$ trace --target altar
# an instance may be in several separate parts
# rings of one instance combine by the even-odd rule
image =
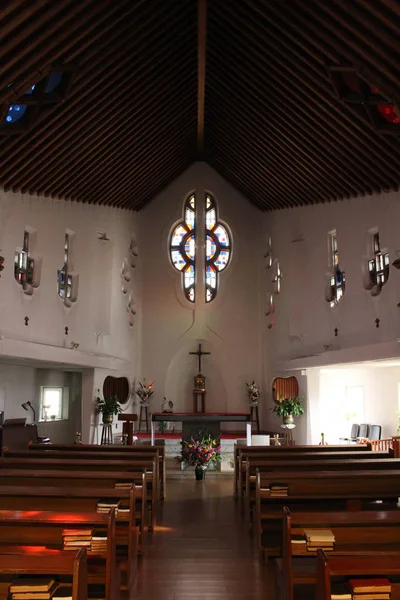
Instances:
[[[251,428],[250,413],[153,413],[151,423],[151,444],[154,445],[155,441],[155,426],[156,422],[164,421],[169,422],[181,422],[186,424],[190,427],[198,429],[209,425],[215,431],[214,427],[218,427],[218,438],[220,434],[220,422],[241,422],[246,423],[246,431],[247,445],[251,446]]]

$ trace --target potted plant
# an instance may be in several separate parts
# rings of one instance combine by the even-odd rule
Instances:
[[[196,480],[200,480],[204,479],[205,472],[210,465],[217,465],[221,460],[221,448],[219,440],[213,439],[211,435],[207,433],[199,432],[196,437],[191,437],[189,441],[182,441],[181,444],[182,448],[180,456],[176,457],[178,462],[187,464],[195,467]]]
[[[101,398],[97,397],[97,412],[102,413],[103,423],[113,423],[113,416],[123,412],[119,402],[118,397],[115,395],[109,397]]]
[[[301,398],[297,396],[290,398],[285,398],[282,394],[279,399],[275,400],[275,405],[273,409],[272,409],[274,413],[283,418],[283,423],[285,424],[294,425],[294,417],[302,415],[304,413],[304,409]]]

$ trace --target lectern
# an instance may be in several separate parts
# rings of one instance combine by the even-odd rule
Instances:
[[[123,422],[123,436],[126,435],[127,437],[127,445],[133,445],[133,444],[134,422],[138,420],[137,414],[131,413],[133,414],[124,413],[126,414],[118,414],[118,420]]]

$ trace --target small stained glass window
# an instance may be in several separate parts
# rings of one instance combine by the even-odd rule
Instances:
[[[368,261],[369,279],[366,288],[371,290],[373,296],[379,295],[383,286],[388,282],[390,263],[388,251],[381,250],[380,237],[378,231],[372,233],[372,242],[373,258]]]
[[[24,290],[33,283],[34,267],[34,261],[29,254],[29,233],[25,230],[23,241],[23,247],[19,249],[15,252],[14,267],[14,276],[16,281],[21,285]]]
[[[184,221],[178,224],[172,232],[170,240],[170,258],[175,268],[183,274],[183,286],[186,298],[191,302],[195,302],[195,286],[196,268],[195,264],[196,252],[196,239],[195,234],[196,212],[196,206],[195,195],[193,194],[186,199],[184,210]]]
[[[218,274],[228,266],[231,256],[231,237],[226,226],[221,223],[218,219],[216,200],[210,194],[206,194],[206,212],[205,216],[206,236],[206,265],[205,269],[206,301],[207,303],[213,300],[217,294],[218,286]]]
[[[326,291],[326,298],[332,308],[338,305],[344,294],[345,290],[345,273],[341,269],[339,263],[339,254],[337,232],[334,230],[328,233],[329,254],[330,268],[330,272],[328,288]]]

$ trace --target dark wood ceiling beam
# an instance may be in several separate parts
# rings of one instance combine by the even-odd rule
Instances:
[[[376,153],[377,162],[384,160],[387,168],[391,168],[391,163],[397,163],[400,167],[400,154],[378,135],[372,125],[361,119],[359,114],[350,107],[339,102],[330,83],[324,88],[318,85],[318,81],[322,78],[329,82],[325,71],[315,71],[315,75],[311,79],[308,64],[306,59],[301,63],[295,63],[295,67],[291,66],[299,55],[296,46],[296,40],[299,36],[298,31],[294,37],[290,36],[291,46],[282,35],[280,29],[275,29],[275,22],[268,21],[263,23],[263,39],[258,31],[259,23],[248,16],[244,22],[244,17],[239,13],[242,20],[232,25],[240,31],[245,31],[251,24],[250,37],[253,41],[252,45],[257,48],[257,52],[267,52],[271,61],[284,73],[288,71],[295,81],[297,94],[303,91],[307,94],[308,101],[315,102],[321,100],[318,104],[320,110],[325,116],[324,120],[333,122],[340,130],[345,129],[346,143],[358,145],[361,149],[359,154],[367,158],[371,153],[371,143],[373,139],[373,149]],[[274,43],[267,46],[261,42],[265,37],[266,31]],[[392,144],[400,149],[400,145],[394,140]]]
[[[299,189],[303,190],[311,196],[316,202],[318,197],[314,190],[315,180],[307,174],[293,162],[289,163],[281,159],[273,144],[266,145],[267,138],[262,139],[251,130],[242,126],[242,122],[237,121],[235,125],[241,128],[236,127],[235,133],[230,129],[228,125],[224,127],[218,114],[213,115],[209,112],[207,112],[210,126],[206,139],[214,139],[214,145],[218,144],[225,149],[237,148],[237,152],[240,153],[240,145],[242,145],[244,154],[251,158],[251,163],[257,164],[261,170],[265,169],[272,174],[278,174],[291,196],[295,198]],[[295,200],[294,205],[301,203]],[[249,132],[246,136],[244,132]]]
[[[276,194],[275,188],[271,189],[268,185],[268,182],[262,182],[262,186],[251,179],[248,187],[242,178],[239,178],[238,173],[237,164],[231,165],[230,161],[222,160],[214,156],[212,152],[210,154],[210,163],[219,173],[223,172],[225,178],[229,181],[257,206],[259,208],[263,209],[276,210],[276,205],[285,207],[285,198]],[[257,199],[255,199],[255,191],[257,194]]]
[[[279,190],[285,198],[285,202],[274,201],[274,208],[284,208],[289,203],[290,206],[299,206],[304,198],[304,190],[299,186],[299,190],[295,190],[288,184],[287,179],[280,169],[275,169],[273,165],[269,162],[261,162],[253,157],[249,162],[245,158],[249,157],[249,153],[244,147],[242,150],[238,148],[240,144],[236,142],[231,148],[230,144],[231,138],[227,135],[219,137],[216,141],[208,133],[206,138],[208,153],[214,157],[217,157],[227,163],[235,163],[236,167],[237,173],[245,172],[247,177],[251,177],[252,182],[257,181],[262,185],[266,184],[275,191]]]
[[[395,36],[397,36],[400,29],[400,18],[393,13],[382,5],[371,1],[372,0],[357,0],[358,5],[359,5],[366,11],[371,14],[372,18],[381,22],[387,27],[385,28],[391,29]]]
[[[61,116],[59,111],[52,115],[44,114],[42,120],[47,119],[40,127],[40,136],[36,135],[36,127],[30,134],[23,145],[19,144],[13,152],[9,147],[4,160],[0,160],[0,167],[6,167],[7,159],[12,166],[13,174],[18,174],[19,170],[25,171],[30,162],[36,163],[42,149],[49,150],[49,146],[44,144],[49,138],[52,145],[61,140],[63,149],[67,141],[66,133],[71,130],[71,134],[74,138],[81,124],[86,130],[88,115],[94,114],[94,109],[102,108],[107,99],[115,100],[116,88],[123,95],[125,89],[117,84],[126,78],[132,83],[137,77],[137,83],[141,82],[140,74],[148,64],[148,60],[142,61],[141,68],[132,61],[130,55],[126,53],[126,44],[128,40],[122,37],[113,44],[112,60],[104,60],[101,64],[101,69],[94,69],[92,63],[82,71],[74,85],[74,91],[67,105],[68,109]],[[162,61],[164,56],[168,60],[168,44],[166,41],[161,47],[159,53],[155,52],[150,60]],[[91,101],[85,112],[81,111],[83,100],[88,98],[91,94],[97,98],[96,102]],[[129,75],[122,70],[131,66]],[[170,28],[175,23],[171,14]],[[57,124],[57,132],[54,136],[54,128]],[[122,49],[120,54],[118,50],[120,45]],[[69,122],[67,127],[61,128]],[[20,161],[20,170],[17,166]]]
[[[311,176],[325,191],[328,197],[335,196],[340,194],[344,196],[351,194],[347,192],[337,183],[336,170],[329,164],[322,163],[321,157],[316,154],[313,149],[306,144],[302,143],[294,136],[286,133],[284,129],[275,124],[275,119],[267,121],[265,118],[261,120],[258,113],[248,106],[246,116],[249,116],[250,111],[255,113],[250,126],[259,131],[260,137],[265,136],[265,131],[268,131],[268,136],[276,140],[276,148],[281,150],[283,154],[285,162],[289,164],[291,161],[295,160],[301,164],[303,169],[307,171]],[[231,102],[228,106],[226,99],[227,87],[220,79],[213,82],[213,94],[219,93],[218,103],[224,107],[224,111],[230,110],[231,114],[231,118],[241,118],[240,114],[233,115],[231,111],[235,111],[235,103]],[[237,95],[234,95],[230,88],[229,95],[230,100],[234,97],[237,103]],[[209,73],[210,81],[213,75],[210,68]]]
[[[362,154],[356,155],[352,153],[348,142],[338,135],[336,129],[323,119],[323,115],[319,111],[319,106],[312,99],[305,97],[301,90],[294,83],[293,77],[286,77],[282,71],[273,67],[273,59],[267,52],[264,59],[268,61],[268,79],[263,74],[265,67],[253,53],[243,65],[239,63],[237,55],[230,55],[228,43],[220,30],[220,40],[230,64],[236,63],[235,74],[235,84],[241,85],[241,94],[244,98],[252,89],[252,96],[256,102],[262,101],[267,110],[271,109],[282,117],[283,121],[291,124],[296,132],[308,143],[311,138],[314,142],[314,147],[319,154],[322,150],[328,160],[332,158],[342,167],[338,174],[350,188],[355,184],[360,192],[365,188],[365,182],[369,182],[370,194],[373,190],[379,191],[383,181],[382,176],[384,172],[390,178],[389,172],[384,165],[378,165],[364,159]],[[269,91],[268,95],[260,93],[260,84]],[[219,42],[215,45],[214,55],[218,55],[220,49]],[[369,175],[373,173],[377,176],[379,184]],[[247,57],[245,49],[241,47],[240,54]],[[395,186],[395,181],[391,179],[391,184]],[[248,77],[252,73],[255,77]]]
[[[197,133],[198,147],[198,155],[200,159],[203,156],[204,142],[204,115],[205,97],[206,75],[206,53],[207,31],[207,0],[197,0],[198,4],[198,110],[197,117],[198,129]]]
[[[384,5],[385,6],[395,14],[399,17],[400,17],[400,6],[398,0],[379,0],[379,3]]]
[[[340,0],[331,0],[330,4],[335,7],[336,12],[345,16],[344,21],[346,27],[352,33],[358,36],[361,34],[365,43],[371,44],[375,36],[378,38],[374,44],[374,49],[380,50],[380,45],[384,46],[386,52],[400,51],[400,41],[398,33],[400,29],[400,21],[398,21],[398,26],[397,35],[392,33],[391,26],[388,27],[386,22],[382,22],[382,19],[372,16],[368,11],[368,7],[363,7],[361,3],[344,2]],[[363,30],[359,31],[362,26]]]
[[[42,35],[36,35],[33,41],[29,38],[25,41],[25,45],[18,51],[11,52],[12,56],[0,55],[3,67],[0,66],[0,89],[5,90],[5,95],[1,98],[1,102],[7,98],[7,87],[9,83],[17,80],[27,73],[45,71],[49,64],[54,62],[68,50],[68,46],[72,46],[71,39],[79,41],[85,34],[89,34],[91,29],[95,29],[96,17],[102,10],[101,4],[94,0],[88,7],[88,2],[77,3],[77,7],[72,12],[68,11],[58,19],[56,24],[52,30],[44,29]],[[93,20],[91,28],[86,25],[91,12]],[[69,44],[64,43],[69,39]]]
[[[390,67],[393,61],[378,60],[375,51],[371,51],[370,47],[356,41],[355,36],[350,35],[343,27],[333,23],[324,16],[328,3],[321,3],[317,5],[310,1],[309,3],[302,3],[302,12],[297,10],[296,14],[303,36],[307,35],[310,39],[320,39],[331,46],[337,54],[338,62],[350,61],[361,74],[366,77],[371,85],[376,85],[383,93],[396,102],[400,101],[398,86],[398,72]],[[295,7],[294,2],[287,10],[293,14],[291,6]]]
[[[141,103],[134,106],[134,110],[129,112],[124,120],[124,110],[122,106],[121,112],[115,111],[114,117],[116,121],[120,123],[118,127],[114,127],[112,118],[103,120],[101,127],[90,127],[83,138],[77,141],[72,162],[68,160],[68,152],[62,152],[62,156],[57,156],[51,164],[51,170],[45,172],[47,176],[52,176],[52,196],[59,196],[59,185],[63,186],[65,181],[73,182],[74,177],[81,181],[83,176],[91,173],[93,165],[104,159],[104,154],[107,154],[107,164],[109,160],[109,153],[115,145],[121,147],[122,140],[127,140],[129,144],[137,145],[143,143],[148,139],[155,113],[158,109],[161,115],[166,103],[170,100],[170,105],[174,112],[178,105],[184,107],[189,105],[194,109],[193,102],[187,97],[182,94],[174,98],[172,85],[162,89],[160,80],[155,83],[154,95],[152,95],[152,113],[148,114],[138,122],[138,118],[148,107],[149,99],[144,99]],[[75,172],[75,161],[80,165],[79,176]],[[183,84],[190,84],[190,78],[179,80]],[[61,158],[65,161],[61,172],[59,163]],[[161,116],[159,121],[164,122],[164,116]],[[39,185],[38,194],[43,191]],[[119,98],[114,98],[116,105]],[[181,90],[179,83],[175,86]],[[152,91],[150,85],[148,91]],[[74,140],[72,136],[72,145]]]
[[[318,82],[321,77],[328,81],[326,74],[315,72],[315,76],[310,77],[310,65],[297,50],[297,41],[300,37],[298,29],[293,33],[290,28],[284,29],[284,24],[280,24],[280,29],[276,29],[276,24],[279,20],[280,13],[275,13],[275,7],[272,2],[271,7],[272,18],[270,13],[265,15],[265,19],[262,25],[264,30],[264,39],[273,39],[273,48],[279,54],[276,58],[277,64],[282,68],[283,72],[287,70],[302,83],[305,88],[309,90],[314,97],[321,99],[320,108],[326,112],[326,118],[334,120],[339,126],[352,136],[357,137],[358,141],[364,148],[363,154],[368,155],[371,150],[371,132],[374,137],[374,149],[380,152],[382,157],[386,157],[388,166],[392,162],[400,164],[400,156],[397,150],[400,146],[395,139],[389,145],[382,137],[377,134],[373,126],[360,117],[359,113],[350,106],[342,105],[338,100],[331,85],[323,88]],[[239,27],[245,26],[252,22],[252,32],[256,31],[256,27],[260,27],[260,22],[256,20],[249,14],[242,15],[239,10],[241,5],[237,5],[237,10],[235,12],[240,20]],[[297,58],[301,58],[303,65],[297,62],[295,70],[290,66]],[[256,16],[260,17],[264,16],[255,5]],[[259,42],[257,46],[262,52],[265,46]],[[309,46],[312,51],[312,39]],[[285,30],[285,37],[281,34]]]
[[[80,160],[83,153],[82,160],[87,161],[90,157],[86,154],[104,152],[103,145],[108,138],[115,139],[121,131],[130,136],[135,134],[136,130],[146,126],[148,117],[142,118],[143,113],[146,109],[146,98],[141,102],[133,103],[128,113],[126,109],[126,96],[135,91],[141,100],[140,86],[136,87],[135,71],[124,77],[126,87],[116,89],[113,85],[99,89],[99,101],[93,105],[89,111],[79,115],[67,129],[62,129],[58,138],[50,140],[54,159],[43,166],[42,171],[49,175],[54,168],[59,177],[68,177],[68,172],[63,170],[60,174],[59,164],[62,157],[69,157],[72,149],[75,160]],[[168,101],[172,91],[170,78],[170,88],[167,94],[161,92],[160,88],[163,78],[158,77],[156,82],[152,82],[152,85],[145,86],[148,93],[154,92],[151,98],[155,108],[162,110],[163,105]],[[39,173],[34,164],[30,171],[36,178]],[[26,169],[23,174],[25,178],[24,187],[33,184],[26,181]],[[50,150],[47,144],[43,150],[44,155]],[[182,78],[176,84],[177,93]],[[134,120],[140,117],[140,121],[135,121],[137,126],[133,127]],[[14,185],[21,185],[21,179],[16,183],[14,179]],[[119,126],[115,127],[114,122],[118,122]],[[184,83],[189,84],[188,77]],[[170,99],[175,102],[175,97]]]
[[[151,146],[146,148],[143,152],[138,154],[134,163],[129,157],[121,156],[118,162],[114,162],[115,168],[108,171],[106,175],[101,174],[101,182],[98,178],[96,183],[91,186],[83,188],[79,190],[79,197],[85,198],[85,194],[97,194],[101,195],[105,185],[117,185],[123,177],[135,178],[138,183],[147,171],[147,165],[152,164],[156,164],[167,156],[171,151],[175,152],[179,149],[181,145],[187,147],[190,143],[192,148],[195,148],[196,130],[196,125],[195,116],[192,116],[192,123],[185,118],[182,123],[177,124],[186,128],[186,134],[181,133],[182,130],[176,131],[170,131],[168,137],[153,138]],[[74,197],[73,194],[66,197]]]
[[[111,198],[120,198],[113,201],[113,205],[117,207],[121,206],[123,202],[121,195],[125,189],[131,189],[139,197],[150,192],[151,188],[149,181],[154,181],[154,187],[158,186],[157,178],[175,170],[175,166],[179,166],[179,171],[188,161],[188,156],[190,159],[190,164],[193,160],[195,154],[197,141],[195,137],[194,142],[190,141],[188,145],[183,144],[183,146],[177,147],[172,160],[169,157],[165,156],[157,160],[144,171],[140,181],[136,180],[132,183],[132,178],[128,172],[124,179],[120,180],[117,184],[111,187]],[[132,207],[137,204],[132,202]],[[196,127],[197,121],[194,122]],[[168,162],[165,161],[168,157]]]
[[[136,210],[141,210],[145,205],[156,197],[160,194],[176,179],[188,168],[193,161],[190,159],[188,160],[183,160],[181,164],[171,171],[170,171],[165,175],[159,175],[159,180],[155,183],[150,185],[146,191],[137,197]]]
[[[194,105],[183,101],[177,105],[181,112],[174,111],[175,116],[166,115],[166,120],[160,120],[159,127],[150,135],[143,135],[143,142],[136,144],[133,138],[127,137],[115,146],[107,155],[107,163],[104,163],[103,157],[99,155],[99,160],[90,162],[90,175],[86,175],[87,169],[81,174],[79,167],[73,181],[64,184],[64,187],[60,185],[56,195],[74,198],[78,195],[84,197],[88,188],[95,190],[97,185],[101,186],[103,181],[124,172],[128,169],[133,172],[136,167],[135,163],[149,156],[153,152],[159,152],[159,148],[166,146],[176,139],[178,143],[182,136],[182,130],[190,121],[190,113],[194,113]],[[54,189],[50,181],[50,190]]]
[[[52,0],[30,0],[30,2],[8,2],[8,6],[4,2],[1,8],[0,23],[0,39],[5,40],[10,33],[15,37],[16,32],[23,28],[26,23],[31,21],[31,19],[46,7],[52,7]],[[17,34],[21,36],[23,34]]]

